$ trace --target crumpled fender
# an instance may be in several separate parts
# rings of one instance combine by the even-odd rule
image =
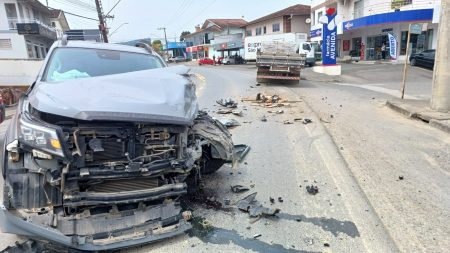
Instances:
[[[204,139],[210,143],[212,147],[212,158],[219,159],[229,162],[234,162],[234,147],[231,135],[227,128],[222,124],[218,120],[214,119],[205,112],[199,111],[198,117],[194,120],[194,124],[192,128],[194,134]]]

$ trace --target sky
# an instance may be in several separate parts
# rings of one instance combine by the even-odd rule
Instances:
[[[178,40],[182,31],[188,31],[193,32],[195,25],[202,24],[206,19],[213,18],[243,18],[247,21],[251,21],[258,18],[296,4],[303,4],[310,5],[312,0],[174,0],[168,1],[142,0],[121,0],[119,4],[110,12],[110,15],[114,15],[114,19],[108,19],[107,24],[110,29],[110,41],[115,42],[127,41],[135,39],[146,38],[159,39],[164,38],[164,32],[157,29],[165,26],[169,42],[170,41]],[[48,2],[48,6],[51,7],[94,19],[98,19],[94,0],[38,0],[45,4]],[[71,29],[95,29],[99,27],[97,21],[81,18],[66,14]],[[102,0],[104,12],[106,13],[120,0]]]

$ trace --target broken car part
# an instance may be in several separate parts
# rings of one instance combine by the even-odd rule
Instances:
[[[240,124],[237,120],[233,119],[229,119],[225,118],[226,119],[221,119],[220,122],[222,124],[228,128],[232,128],[238,126],[240,126]]]
[[[316,195],[319,191],[317,186],[311,185],[312,186],[307,186],[306,189],[308,193],[312,195]]]
[[[228,99],[220,99],[216,101],[216,103],[225,107],[230,108],[237,108],[237,101],[236,103],[233,99],[229,98],[226,98]]]
[[[250,146],[243,144],[236,144],[238,145],[234,145],[234,149],[237,161],[241,162],[243,160],[250,150]]]
[[[233,185],[235,186],[231,186],[231,191],[234,193],[239,193],[244,192],[249,190],[250,189],[241,185]]]
[[[252,217],[269,216],[273,216],[281,211],[279,210],[281,209],[277,209],[265,207],[261,206],[263,205],[258,205],[255,200],[257,193],[255,192],[238,201],[237,206],[241,211],[248,212],[251,218]]]

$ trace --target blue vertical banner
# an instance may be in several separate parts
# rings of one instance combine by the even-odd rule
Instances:
[[[328,24],[323,24],[323,30],[322,28],[323,33],[322,50],[322,65],[336,65],[336,61],[337,53],[336,55],[337,45],[337,25],[335,20],[336,16],[336,12],[334,8],[327,9],[327,14],[326,16],[328,20]]]
[[[390,51],[389,49],[390,55],[390,57],[395,60],[397,59],[397,40],[393,34],[389,33],[388,32],[389,45]]]

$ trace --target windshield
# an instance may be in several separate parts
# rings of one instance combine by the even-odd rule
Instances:
[[[159,59],[152,55],[128,52],[108,50],[99,49],[77,48],[57,48],[54,52],[50,59],[45,72],[43,80],[48,82],[90,77],[100,76],[123,73],[164,67]]]

